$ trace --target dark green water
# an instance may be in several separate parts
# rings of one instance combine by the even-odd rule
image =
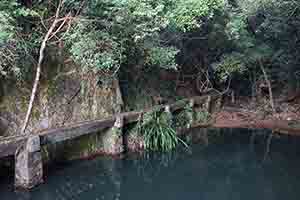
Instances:
[[[59,165],[52,167],[46,180],[46,184],[42,185],[30,192],[13,192],[13,180],[9,178],[1,178],[0,183],[0,200],[67,200],[72,199],[79,200],[110,200],[114,199],[135,200],[164,200],[168,199],[177,200],[248,200],[258,199],[271,200],[300,200],[300,143],[299,138],[273,138],[269,155],[265,158],[266,136],[257,136],[253,144],[249,144],[250,136],[246,132],[226,134],[226,137],[221,136],[217,141],[211,140],[208,146],[197,144],[191,145],[191,151],[180,149],[173,153],[161,154],[156,153],[139,155],[135,154],[128,155],[123,159],[116,159],[100,157],[94,160],[84,161],[77,161],[64,165]]]

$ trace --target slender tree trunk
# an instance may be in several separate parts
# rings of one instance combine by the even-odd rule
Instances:
[[[28,125],[32,111],[38,87],[41,73],[41,69],[44,58],[45,48],[46,50],[47,43],[57,24],[57,23],[62,20],[58,20],[59,15],[61,6],[61,1],[56,12],[55,18],[52,24],[44,38],[41,45],[39,53],[39,59],[38,61],[36,74],[34,84],[33,86],[29,104],[28,107],[24,123],[23,124],[21,131],[21,134],[25,134],[26,129]]]
[[[275,114],[275,109],[273,97],[272,88],[271,83],[263,66],[263,65],[262,61],[259,61],[259,65],[263,73],[265,81],[267,84],[269,92],[269,96],[270,104],[272,108],[272,110]]]

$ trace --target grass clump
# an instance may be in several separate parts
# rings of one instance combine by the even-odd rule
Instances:
[[[139,132],[143,135],[145,141],[146,149],[154,151],[161,151],[165,152],[170,151],[176,148],[179,143],[185,146],[185,148],[189,146],[181,139],[177,136],[176,130],[173,125],[172,115],[170,113],[164,112],[160,112],[156,110],[145,114],[143,119],[142,122],[139,122],[138,126],[140,130]]]

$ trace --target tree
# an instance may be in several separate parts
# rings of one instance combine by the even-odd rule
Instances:
[[[57,7],[55,15],[53,21],[46,34],[41,44],[39,52],[39,57],[37,66],[36,75],[32,91],[31,96],[26,115],[21,132],[23,134],[24,134],[28,125],[34,102],[37,91],[41,73],[41,69],[42,65],[45,55],[45,50],[47,46],[47,42],[52,38],[58,33],[60,32],[62,28],[66,25],[66,22],[70,20],[71,15],[69,13],[66,17],[60,18],[60,13],[63,5],[62,0],[60,0]]]
[[[136,0],[112,1],[101,0],[103,1],[91,1],[86,5],[71,32],[66,38],[69,43],[70,52],[74,59],[83,66],[85,70],[92,70],[107,74],[114,75],[122,67],[138,66],[139,67],[156,66],[169,69],[177,69],[175,58],[180,49],[171,44],[172,36],[165,38],[163,37],[164,33],[171,29],[186,32],[186,31],[199,28],[203,19],[212,17],[215,10],[220,9],[223,2],[222,0],[202,0],[204,1],[191,0],[187,3],[182,0],[152,0],[148,1]]]

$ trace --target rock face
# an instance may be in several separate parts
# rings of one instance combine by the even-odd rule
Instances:
[[[52,128],[83,121],[103,118],[121,111],[121,107],[123,103],[117,79],[115,79],[99,84],[99,76],[92,72],[83,74],[78,67],[73,64],[68,64],[59,69],[54,67],[54,72],[47,72],[48,77],[44,77],[40,84],[30,121],[26,132],[34,132],[45,129]],[[0,135],[7,136],[19,134],[19,129],[25,118],[26,111],[29,101],[32,84],[25,84],[21,85],[12,84],[12,86],[5,85],[4,91],[0,100]],[[4,123],[2,119],[7,119]]]

